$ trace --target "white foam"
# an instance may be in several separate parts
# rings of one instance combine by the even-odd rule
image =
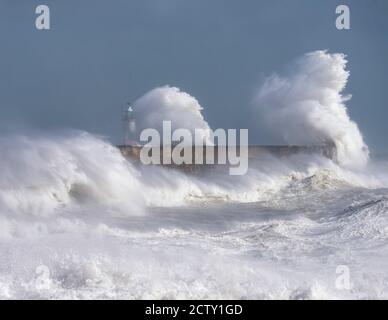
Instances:
[[[321,51],[306,55],[297,65],[296,73],[285,78],[275,77],[267,81],[259,94],[258,103],[268,123],[283,129],[284,138],[291,143],[334,142],[339,150],[339,164],[318,155],[300,154],[280,159],[270,156],[262,156],[259,161],[251,161],[248,174],[244,176],[230,176],[221,167],[190,174],[160,167],[143,167],[125,160],[117,149],[102,139],[83,132],[72,132],[54,135],[15,135],[0,137],[0,298],[41,298],[88,299],[92,298],[185,299],[250,299],[387,298],[387,210],[388,164],[368,161],[368,153],[357,126],[348,117],[341,94],[348,76],[343,55],[332,55]],[[143,126],[157,126],[161,120],[173,118],[176,126],[209,129],[201,114],[201,108],[194,98],[176,88],[165,87],[153,90],[135,103],[136,118],[144,120]],[[352,289],[347,290],[335,288],[336,266],[347,263],[351,272]],[[43,288],[39,285],[41,266],[48,269]]]
[[[283,141],[290,144],[317,144],[334,143],[337,149],[338,159],[341,165],[353,167],[366,165],[369,158],[369,152],[358,127],[349,117],[345,103],[351,97],[342,94],[349,76],[346,66],[347,62],[344,54],[331,54],[325,51],[315,51],[305,55],[293,65],[290,72],[284,76],[274,75],[268,78],[258,92],[255,101],[260,117],[275,135],[280,136]]]
[[[184,128],[192,131],[192,135],[194,136],[195,129],[198,133],[198,138],[200,142],[205,141],[210,141],[210,129],[208,124],[204,119],[202,112],[203,108],[195,98],[189,94],[176,87],[164,86],[151,90],[134,102],[133,107],[133,113],[136,123],[136,136],[139,137],[142,130],[150,128],[155,129],[162,135],[163,129],[163,121],[171,121],[171,126],[173,131],[177,129]]]

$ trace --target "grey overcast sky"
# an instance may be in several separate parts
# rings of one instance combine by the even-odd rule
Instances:
[[[204,115],[212,128],[247,128],[252,129],[251,142],[270,143],[266,134],[252,117],[250,106],[254,90],[265,76],[282,69],[304,53],[319,49],[347,53],[351,75],[347,90],[354,97],[348,104],[351,116],[359,125],[372,150],[387,152],[388,80],[388,0],[331,1],[301,0],[240,0],[65,0],[0,0],[0,127],[23,126],[42,129],[63,128],[76,128],[107,136],[113,142],[120,142],[120,110],[127,100],[134,100],[154,87],[167,84],[176,86],[196,97],[204,108]],[[35,7],[40,4],[47,4],[51,11],[51,31],[38,31],[35,27]],[[335,7],[340,4],[349,5],[351,13],[351,30],[338,31],[335,27]]]

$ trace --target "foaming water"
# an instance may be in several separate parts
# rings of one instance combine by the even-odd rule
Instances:
[[[70,133],[55,137],[9,137],[1,139],[0,208],[0,298],[60,298],[73,299],[96,298],[258,298],[313,299],[386,297],[386,282],[388,222],[386,217],[388,194],[382,168],[387,168],[385,163],[371,164],[362,171],[344,169],[328,159],[310,155],[295,155],[281,160],[270,156],[252,164],[247,176],[230,176],[216,169],[190,174],[158,167],[139,167],[126,161],[116,149],[102,140],[85,133]],[[340,290],[335,285],[337,265],[347,265],[351,272],[352,289]]]
[[[283,299],[388,298],[388,162],[369,159],[369,151],[356,124],[348,117],[343,93],[349,74],[345,69],[346,61],[343,55],[318,51],[306,55],[298,61],[291,75],[269,78],[258,94],[256,102],[267,124],[278,129],[285,142],[300,144],[334,143],[338,152],[337,161],[310,154],[296,154],[280,158],[268,155],[250,161],[248,173],[243,176],[230,176],[225,168],[204,166],[202,170],[187,174],[181,171],[154,166],[144,166],[124,160],[118,149],[102,139],[83,132],[70,132],[52,135],[13,135],[0,137],[0,298],[51,299],[125,298],[130,299]],[[162,87],[153,90],[135,102],[134,109],[138,118],[139,130],[144,126],[158,127],[162,120],[174,120],[173,125],[191,128],[202,128],[205,138],[209,128],[201,113],[202,108],[196,99],[176,88]],[[339,270],[347,270],[346,287],[338,285]]]
[[[258,92],[255,100],[260,116],[273,133],[287,143],[294,144],[316,144],[333,143],[337,150],[338,161],[343,165],[354,167],[366,165],[369,158],[369,150],[356,123],[350,119],[345,103],[351,98],[343,93],[349,77],[349,72],[346,68],[347,61],[344,54],[331,54],[325,51],[316,51],[304,55],[292,66],[290,74],[285,76],[274,75],[268,78]]]
[[[0,139],[0,147],[2,151],[0,163],[1,168],[0,179],[0,207],[2,211],[18,214],[35,215],[44,215],[53,213],[57,209],[78,203],[97,203],[118,208],[130,204],[126,211],[135,213],[141,210],[142,202],[137,186],[136,170],[120,156],[119,151],[114,147],[86,133],[70,133],[66,136],[29,138],[21,136],[4,137]]]
[[[199,103],[194,97],[187,93],[182,91],[176,87],[164,86],[155,88],[145,94],[134,102],[133,109],[133,114],[136,120],[135,136],[139,137],[142,130],[150,128],[155,129],[160,133],[163,132],[163,121],[167,120],[171,121],[172,130],[184,128],[192,131],[192,135],[196,130],[198,133],[198,144],[203,144],[203,141],[210,142],[210,128],[208,124],[201,113],[203,109]]]

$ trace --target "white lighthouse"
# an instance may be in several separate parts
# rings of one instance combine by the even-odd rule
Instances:
[[[128,101],[127,105],[123,111],[122,117],[123,125],[123,142],[125,146],[130,145],[136,145],[138,144],[136,136],[135,137],[136,131],[136,124],[133,112],[133,109],[130,103]]]

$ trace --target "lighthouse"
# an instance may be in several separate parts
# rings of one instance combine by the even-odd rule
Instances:
[[[133,109],[130,103],[128,102],[122,113],[123,129],[123,143],[125,146],[130,145],[138,145],[138,143],[135,135],[136,133],[136,124],[133,112]]]

